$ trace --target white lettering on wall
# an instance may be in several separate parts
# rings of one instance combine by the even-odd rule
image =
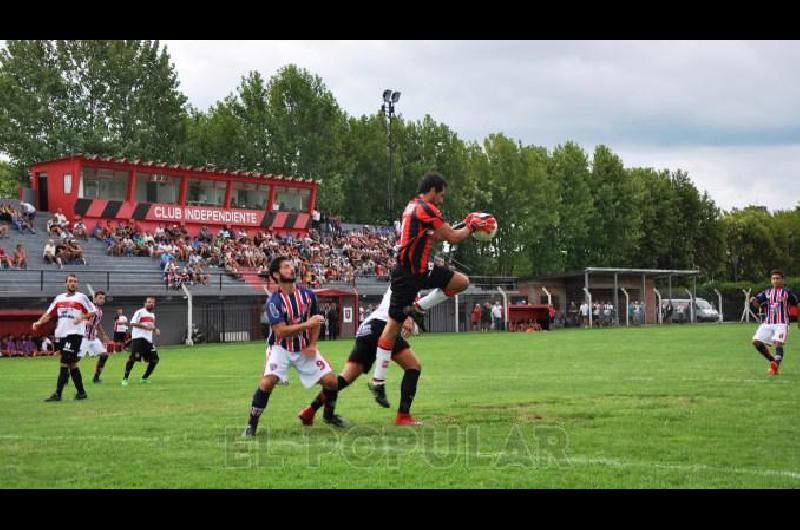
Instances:
[[[153,215],[156,220],[182,220],[204,222],[212,222],[236,225],[259,225],[259,214],[255,212],[229,211],[198,207],[182,207],[159,205],[153,207]]]

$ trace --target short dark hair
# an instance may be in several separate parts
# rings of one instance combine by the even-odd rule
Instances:
[[[101,295],[106,296],[106,292],[102,290],[99,290],[95,291],[94,297],[100,296]]]
[[[427,172],[420,183],[418,193],[423,194],[428,193],[432,188],[437,192],[442,192],[448,185],[445,179],[437,172]]]
[[[65,283],[70,277],[74,277],[77,281],[78,278],[77,275],[73,273],[69,273],[66,277],[65,279]]]
[[[269,269],[269,277],[272,279],[275,273],[279,272],[281,266],[284,261],[288,261],[289,258],[284,256],[280,256],[273,259],[270,264]]]
[[[784,274],[781,270],[775,269],[770,272],[770,276],[777,275],[781,277],[782,278],[784,278]]]

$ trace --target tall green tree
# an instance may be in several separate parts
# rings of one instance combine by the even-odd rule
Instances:
[[[8,153],[16,172],[22,175],[31,163],[77,152],[89,152],[124,157],[174,159],[185,136],[186,97],[180,92],[177,74],[166,50],[156,41],[79,41],[9,41],[0,53],[0,151]]]
[[[550,171],[559,192],[559,215],[553,238],[559,248],[561,270],[576,270],[592,264],[589,256],[590,224],[595,215],[595,209],[591,187],[591,176],[587,154],[580,146],[573,142],[567,142],[555,148],[550,158]]]
[[[594,200],[593,215],[589,222],[589,253],[590,261],[600,266],[631,266],[641,233],[641,213],[638,208],[637,193],[635,182],[625,170],[621,159],[606,146],[600,145],[595,148],[592,162],[591,183],[590,187]]]

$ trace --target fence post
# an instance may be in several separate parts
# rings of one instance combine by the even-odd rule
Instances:
[[[106,291],[109,292],[110,292],[110,271],[106,271],[107,279],[107,287]]]
[[[187,298],[187,337],[185,341],[186,345],[193,345],[193,313],[193,306],[192,293],[190,289],[183,283],[181,286]]]
[[[40,273],[40,291],[43,291],[43,282],[44,270],[41,270]]]

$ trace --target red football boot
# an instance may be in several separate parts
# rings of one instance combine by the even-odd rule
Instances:
[[[314,417],[316,412],[310,405],[299,412],[298,417],[300,419],[304,426],[312,426],[314,421]]]
[[[771,361],[769,367],[769,371],[770,375],[778,375],[779,371],[779,366],[777,362],[775,361]]]
[[[400,426],[421,426],[422,422],[416,419],[408,413],[398,412],[395,421],[395,425]]]

